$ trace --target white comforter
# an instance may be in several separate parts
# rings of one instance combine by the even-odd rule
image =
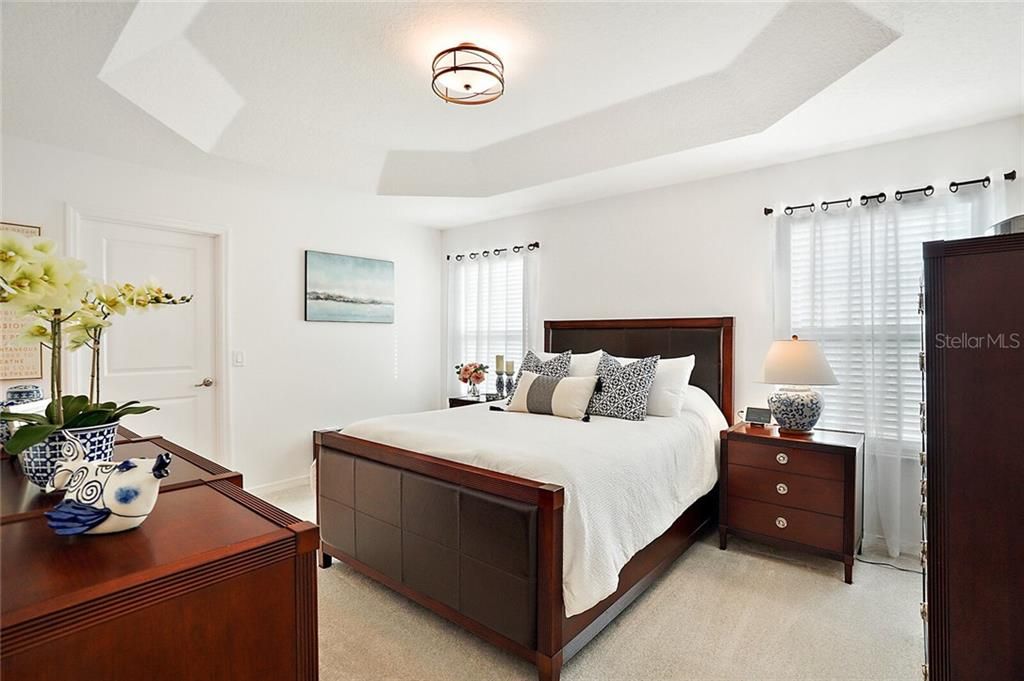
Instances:
[[[561,485],[564,489],[563,532],[563,592],[566,617],[585,611],[616,590],[619,572],[632,556],[667,530],[684,509],[712,489],[717,478],[716,451],[719,431],[727,425],[718,409],[684,410],[679,417],[649,417],[641,423],[594,416],[589,423],[544,415],[491,411],[485,405],[367,419],[344,428],[344,434],[533,480]]]

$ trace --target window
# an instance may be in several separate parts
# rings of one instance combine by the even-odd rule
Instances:
[[[922,342],[918,300],[923,269],[922,244],[931,240],[964,238],[983,232],[995,210],[991,192],[965,192],[809,213],[780,218],[776,231],[776,316],[780,338],[790,332],[821,343],[840,385],[822,387],[825,402],[820,427],[860,431],[866,434],[865,498],[867,533],[883,535],[892,557],[916,540],[917,507],[920,469],[915,460],[921,447],[920,413],[922,376],[918,366]]]
[[[535,256],[506,252],[501,255],[478,256],[474,259],[465,258],[461,261],[450,261],[448,284],[448,322],[449,390],[457,391],[460,386],[455,378],[454,365],[469,361],[479,361],[492,367],[484,387],[492,393],[495,389],[494,357],[499,354],[519,363],[528,348],[528,339],[531,331],[528,288],[528,261]]]
[[[821,425],[863,431],[914,456],[920,447],[919,403],[921,399],[921,376],[917,362],[921,347],[918,296],[923,269],[922,244],[928,240],[966,238],[972,234],[972,213],[970,202],[941,203],[940,199],[885,207],[854,208],[835,214],[819,214],[790,221],[790,325],[794,334],[821,341],[840,384],[823,388],[826,404]]]

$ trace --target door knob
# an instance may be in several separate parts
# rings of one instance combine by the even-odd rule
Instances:
[[[209,377],[205,377],[201,383],[197,383],[194,387],[210,387],[214,385],[214,380]]]

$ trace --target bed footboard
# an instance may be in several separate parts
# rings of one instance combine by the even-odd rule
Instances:
[[[536,664],[545,678],[557,679],[562,645],[562,488],[471,467],[326,431],[316,433],[318,516],[321,529],[321,565],[327,566],[332,556],[453,621],[485,639]]]

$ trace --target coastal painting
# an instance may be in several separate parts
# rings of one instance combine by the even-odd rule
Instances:
[[[394,323],[394,262],[314,251],[305,251],[305,313],[305,321],[384,323]]]

